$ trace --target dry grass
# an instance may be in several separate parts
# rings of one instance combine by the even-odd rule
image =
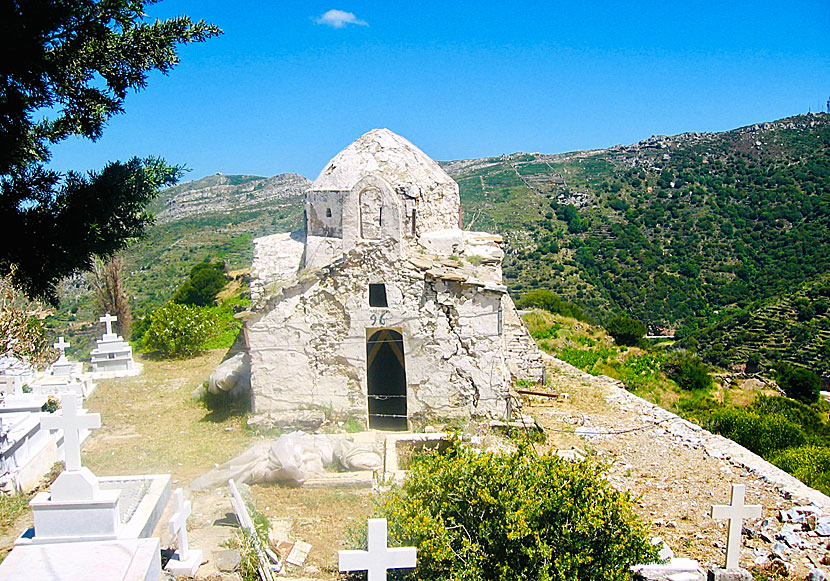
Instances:
[[[93,432],[83,449],[82,458],[84,464],[98,476],[144,473],[170,473],[175,481],[187,483],[197,476],[236,456],[250,444],[252,436],[245,428],[245,416],[207,410],[202,403],[193,399],[190,393],[207,379],[226,351],[216,350],[192,359],[168,361],[160,360],[144,360],[144,373],[135,377],[99,381],[97,389],[85,404],[90,411],[102,413],[102,428]]]
[[[305,565],[311,565],[331,575],[337,572],[337,551],[346,548],[346,530],[367,519],[372,510],[372,494],[366,490],[306,489],[256,485],[251,487],[253,497],[258,510],[271,519],[291,519],[291,540],[302,540],[313,545]]]

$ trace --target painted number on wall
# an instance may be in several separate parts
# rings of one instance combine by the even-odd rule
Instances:
[[[373,326],[382,326],[386,324],[386,317],[387,313],[372,313],[370,317],[372,327]]]

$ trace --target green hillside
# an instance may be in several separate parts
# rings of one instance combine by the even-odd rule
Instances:
[[[818,279],[804,284],[794,292],[780,295],[751,307],[726,313],[718,324],[697,331],[680,344],[692,346],[706,359],[712,363],[723,367],[745,363],[754,356],[763,365],[768,366],[779,360],[791,361],[813,370],[826,378],[830,378],[830,274],[826,274]]]
[[[734,303],[741,306],[783,292],[830,271],[830,116],[821,114],[797,117],[716,134],[686,134],[674,137],[656,137],[631,146],[553,156],[520,154],[469,162],[452,162],[447,167],[460,184],[467,220],[476,228],[499,231],[507,236],[509,249],[504,269],[510,288],[519,293],[543,286],[580,305],[600,320],[612,312],[627,312],[654,327],[695,329],[718,315],[714,312]]]

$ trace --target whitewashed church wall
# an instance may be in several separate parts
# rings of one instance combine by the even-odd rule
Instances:
[[[307,191],[305,200],[306,222],[306,230],[310,236],[317,236],[342,238],[342,232],[343,192],[317,191]]]
[[[305,235],[299,231],[292,233],[280,233],[254,239],[254,256],[251,272],[251,290],[252,298],[255,302],[266,296],[273,294],[273,286],[294,279],[300,266],[305,248]]]
[[[328,407],[365,417],[367,410],[366,340],[376,329],[386,328],[396,329],[403,335],[409,415],[424,413],[447,416],[475,414],[500,415],[506,407],[507,381],[502,341],[498,335],[498,310],[501,300],[501,293],[463,290],[461,286],[423,280],[422,274],[400,261],[370,254],[365,257],[370,264],[356,264],[325,277],[298,296],[278,302],[272,310],[256,321],[249,322],[248,337],[252,360],[255,413],[315,407]],[[368,283],[380,279],[386,284],[389,308],[368,307]]]
[[[343,242],[341,238],[336,238],[313,236],[309,236],[306,244],[302,267],[304,269],[313,270],[318,270],[332,263],[343,256]]]

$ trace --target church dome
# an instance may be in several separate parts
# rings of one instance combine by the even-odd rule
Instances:
[[[425,190],[443,189],[447,185],[455,186],[455,182],[439,165],[411,142],[387,129],[374,129],[363,135],[335,156],[326,166],[309,189],[313,191],[349,191],[362,179],[368,176],[380,176],[393,187],[402,190],[412,197],[417,197]]]

